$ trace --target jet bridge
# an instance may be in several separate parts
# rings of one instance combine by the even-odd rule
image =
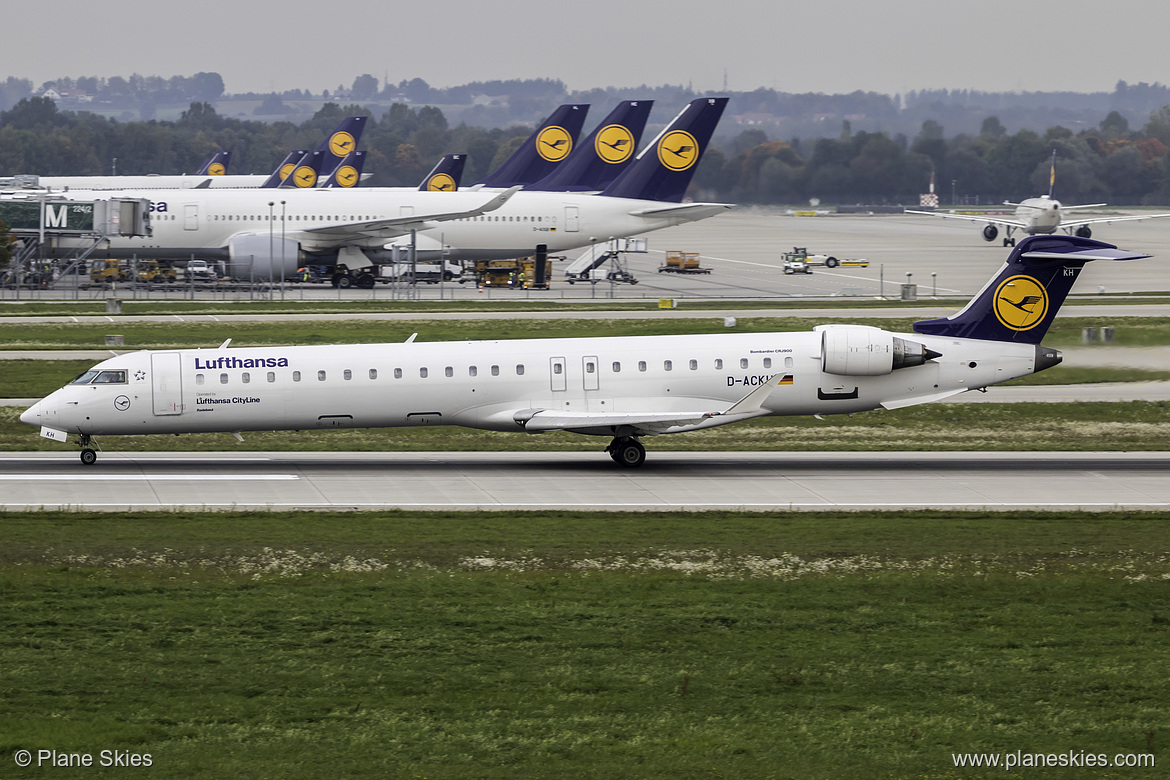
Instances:
[[[27,191],[0,192],[0,218],[21,244],[4,275],[4,282],[18,287],[35,279],[37,286],[52,286],[52,274],[45,280],[44,248],[54,246],[60,239],[68,239],[76,243],[76,252],[55,276],[59,278],[69,275],[102,243],[112,236],[147,236],[151,234],[149,200],[137,198],[105,198],[88,201],[63,199],[58,195]]]

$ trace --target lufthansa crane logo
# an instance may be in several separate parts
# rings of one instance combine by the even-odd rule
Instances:
[[[292,179],[296,187],[301,188],[309,188],[315,185],[317,177],[317,172],[310,166],[299,166],[293,173]]]
[[[353,166],[347,165],[343,165],[338,170],[335,177],[337,184],[342,187],[354,187],[358,181],[359,176],[357,171]]]
[[[675,171],[683,171],[693,166],[697,161],[699,157],[697,140],[689,133],[681,130],[675,130],[666,134],[659,143],[657,151],[660,162],[669,169]]]
[[[437,173],[428,180],[426,189],[429,191],[435,191],[450,192],[456,190],[456,185],[453,177],[445,173]]]
[[[291,163],[287,163],[282,165],[279,171],[280,179],[282,182],[287,179],[294,169],[296,164]]]
[[[595,151],[601,159],[608,163],[615,164],[624,162],[633,154],[635,145],[633,135],[626,127],[619,124],[614,124],[606,127],[597,133],[595,140]]]
[[[557,126],[550,126],[541,131],[536,138],[536,148],[539,155],[544,159],[551,162],[559,162],[565,158],[572,149],[573,143],[571,136],[564,128]]]
[[[356,144],[354,137],[349,132],[341,131],[332,135],[329,140],[329,149],[331,153],[338,157],[343,157],[353,151]]]
[[[207,174],[214,176],[221,176],[226,174],[226,168],[222,163],[218,162],[212,164],[208,167]]]
[[[1016,275],[1006,279],[997,286],[994,294],[993,309],[998,320],[1007,328],[1017,331],[1026,331],[1036,326],[1043,321],[1048,310],[1049,302],[1046,290],[1036,279],[1025,275]]]

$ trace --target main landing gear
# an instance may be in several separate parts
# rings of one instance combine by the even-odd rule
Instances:
[[[626,468],[635,468],[640,466],[644,463],[646,456],[645,448],[637,439],[630,437],[615,437],[605,450],[614,462]]]
[[[97,459],[97,451],[90,446],[92,440],[90,434],[81,434],[77,442],[82,448],[80,454],[80,460],[85,465],[93,465]]]

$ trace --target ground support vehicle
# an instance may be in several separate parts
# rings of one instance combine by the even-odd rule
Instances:
[[[783,272],[787,275],[798,274],[796,273],[808,274],[812,274],[812,267],[805,260],[792,258],[794,259],[785,259],[783,266]]]
[[[866,259],[842,259],[831,255],[817,254],[809,254],[807,247],[794,247],[793,251],[784,253],[783,259],[786,269],[789,262],[801,261],[808,266],[823,266],[830,269],[838,267],[868,267],[870,262]],[[787,274],[801,272],[796,270],[790,272],[786,270]]]
[[[658,268],[658,272],[663,272],[689,274],[710,274],[712,269],[701,267],[699,260],[699,253],[672,251],[667,251],[666,256],[666,263]]]

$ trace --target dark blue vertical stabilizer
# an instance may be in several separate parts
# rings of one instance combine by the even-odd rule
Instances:
[[[225,175],[231,158],[231,152],[227,150],[222,150],[215,153],[204,162],[194,175],[200,176],[205,175],[214,176]]]
[[[314,151],[322,152],[322,160],[318,170],[331,174],[341,164],[341,160],[352,152],[357,150],[357,146],[368,119],[366,116],[351,116],[344,119],[339,124]]]
[[[500,188],[531,184],[550,174],[570,153],[581,131],[589,106],[585,104],[567,104],[559,106],[548,119],[496,170],[475,184],[485,187]]]
[[[424,178],[418,189],[422,191],[431,191],[452,192],[458,190],[466,160],[466,154],[448,154],[443,156],[433,169]]]
[[[639,154],[635,162],[600,194],[613,197],[681,203],[701,158],[728,102],[725,96],[694,99],[656,139]]]
[[[600,191],[609,185],[632,163],[653,103],[652,99],[637,101],[622,101],[577,148],[564,163],[560,165],[549,175],[525,189],[536,191]]]
[[[325,188],[355,188],[359,183],[367,152],[363,151],[355,151],[345,156],[335,170],[319,186]]]
[[[1150,256],[1117,249],[1114,245],[1080,237],[1051,235],[1028,237],[1019,242],[1001,269],[968,304],[964,309],[951,317],[915,322],[912,328],[915,332],[932,335],[1034,344],[1040,343],[1086,262],[1094,260],[1128,260]]]
[[[290,174],[297,164],[308,152],[308,149],[292,150],[261,186],[261,188],[277,188],[286,177]]]
[[[327,153],[322,151],[313,151],[303,156],[290,173],[280,183],[280,188],[312,188],[317,184],[325,157]]]

